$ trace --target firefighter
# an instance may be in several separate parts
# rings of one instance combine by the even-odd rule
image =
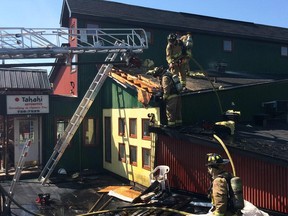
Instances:
[[[167,126],[169,127],[173,127],[182,125],[182,117],[181,108],[182,110],[181,96],[178,94],[181,92],[182,88],[178,76],[179,75],[173,74],[168,70],[167,70],[162,67],[157,67],[152,70],[148,71],[146,74],[152,75],[159,78],[161,86],[163,90],[163,94],[162,98],[166,104],[166,108]]]
[[[181,84],[184,89],[186,88],[186,73],[184,70],[185,64],[183,65],[184,57],[182,52],[183,50],[183,42],[179,39],[177,38],[177,34],[173,33],[172,33],[167,36],[168,43],[166,49],[166,60],[170,69],[172,74],[175,74],[179,76]]]
[[[186,90],[186,77],[190,70],[190,60],[192,57],[192,53],[193,41],[191,33],[188,33],[180,37],[180,41],[183,43],[182,46],[182,56],[183,54],[182,63],[182,69],[181,73],[183,73],[182,77],[184,77],[183,85],[183,89]]]
[[[218,216],[223,216],[242,215],[240,210],[235,213],[232,209],[230,197],[229,192],[229,184],[228,179],[230,179],[234,176],[232,174],[224,170],[225,164],[231,162],[227,159],[223,159],[219,154],[214,153],[210,153],[208,154],[207,155],[207,163],[206,165],[208,169],[208,174],[210,175],[211,179],[211,185],[208,191],[208,197],[211,198],[213,207],[212,207],[211,211],[213,215]]]

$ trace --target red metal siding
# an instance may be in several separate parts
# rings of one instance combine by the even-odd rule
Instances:
[[[206,154],[210,152],[215,152],[219,153],[225,157],[225,153],[221,146],[212,142],[208,145],[204,145],[195,141],[195,143],[185,141],[177,140],[167,136],[158,135],[156,162],[157,165],[164,164],[170,166],[169,180],[172,187],[179,189],[201,194],[206,194],[209,185],[209,181],[207,171],[205,164]],[[287,184],[288,178],[288,167],[258,159],[255,157],[240,153],[238,154],[235,150],[230,153],[234,162],[237,176],[241,177],[243,182],[244,198],[260,208],[268,209],[273,211],[277,211],[283,213],[288,213],[288,188]]]
[[[78,87],[77,70],[72,73],[71,72],[71,66],[67,65],[69,66],[62,66],[57,73],[57,77],[53,80],[53,86],[54,94],[61,95],[70,95],[77,96],[78,94]],[[69,23],[70,28],[77,28],[77,19],[73,18],[70,19],[70,25]],[[69,43],[70,47],[76,47],[77,45],[77,38],[75,38],[71,37]],[[73,56],[69,56],[69,61],[72,61]]]

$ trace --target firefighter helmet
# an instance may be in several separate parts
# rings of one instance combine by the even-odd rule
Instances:
[[[167,39],[169,42],[173,42],[176,41],[177,37],[178,36],[174,33],[170,33],[167,38]]]
[[[228,159],[223,159],[221,155],[220,154],[212,153],[208,153],[206,157],[207,158],[207,162],[206,166],[217,166],[222,164],[226,164],[230,162],[229,161]]]

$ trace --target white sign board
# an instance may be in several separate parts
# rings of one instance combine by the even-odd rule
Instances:
[[[49,113],[49,96],[47,95],[7,95],[7,114],[32,114]]]

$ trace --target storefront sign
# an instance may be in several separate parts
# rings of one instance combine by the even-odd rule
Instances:
[[[7,95],[7,114],[32,114],[49,113],[49,96],[47,95]]]

